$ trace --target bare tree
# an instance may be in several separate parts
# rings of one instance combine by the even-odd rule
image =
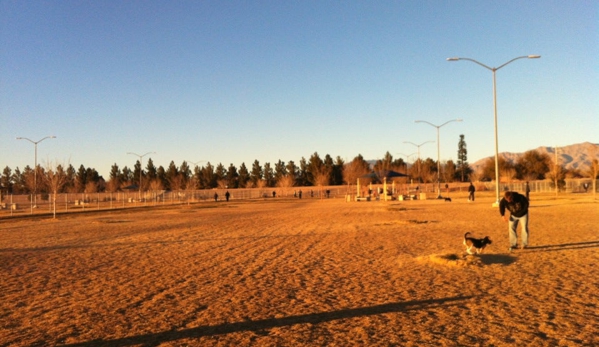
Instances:
[[[151,190],[156,191],[163,190],[164,188],[162,183],[160,179],[154,179],[150,182],[149,186]]]
[[[260,189],[260,194],[261,196],[265,194],[266,193],[263,189],[267,187],[267,181],[263,179],[258,179],[253,183],[254,187]]]
[[[96,182],[87,182],[85,186],[85,193],[88,194],[96,193],[98,191],[98,187]]]
[[[420,172],[420,177],[424,183],[430,182],[434,182],[434,180],[436,173],[431,170],[431,166],[427,165],[422,165]]]
[[[187,181],[186,188],[185,186],[185,191],[187,196],[188,206],[190,203],[190,199],[191,201],[194,196],[194,191],[196,190],[197,182],[197,177],[193,174]]]
[[[355,159],[348,163],[344,165],[343,170],[343,181],[349,185],[357,183],[357,179],[364,175],[368,174],[369,170],[368,164],[360,157],[360,158]]]
[[[290,174],[288,174],[283,176],[278,180],[277,185],[279,187],[283,190],[284,194],[287,195],[289,191],[295,184],[295,178]]]
[[[317,171],[313,173],[314,181],[319,188],[320,190],[320,194],[321,198],[322,198],[324,194],[323,193],[324,186],[328,186],[330,181],[331,169],[325,166],[321,166]]]
[[[171,190],[175,191],[179,191],[183,187],[184,181],[183,177],[181,174],[177,173],[166,179],[168,180]]]
[[[555,157],[555,161],[552,166],[551,170],[547,177],[554,183],[556,198],[561,187],[565,186],[565,178],[566,172],[564,168],[559,164],[557,152],[557,148],[556,147]]]
[[[590,166],[588,170],[588,173],[591,179],[592,185],[593,195],[593,199],[597,198],[596,197],[597,186],[597,180],[599,173],[599,161],[597,157],[599,150],[599,145],[593,144],[589,146],[589,157],[592,158]]]
[[[597,181],[597,177],[599,174],[599,160],[597,159],[592,159],[591,164],[589,171],[591,173],[592,183],[593,195],[593,199],[597,198],[596,197],[597,186],[596,188]]]
[[[479,171],[474,171],[470,172],[469,177],[470,181],[473,182],[479,182],[483,176],[481,170],[477,170]]]
[[[502,167],[500,173],[500,177],[504,178],[507,184],[509,184],[513,181],[512,180],[516,178],[517,172],[515,168],[513,167]]]
[[[52,195],[53,215],[54,220],[56,217],[56,201],[57,195],[62,189],[67,182],[68,178],[62,166],[58,164],[55,168],[52,164],[48,164],[44,174],[43,178],[45,182],[46,186]]]
[[[106,190],[111,193],[112,193],[116,192],[119,188],[120,184],[120,182],[118,179],[112,178],[107,182],[106,186]]]
[[[152,179],[149,183],[149,188],[152,192],[154,195],[154,199],[156,199],[157,195],[156,191],[160,191],[164,190],[163,184],[161,180],[158,178],[154,178],[156,179]]]
[[[262,179],[259,179],[252,185],[256,188],[261,188],[259,189],[266,187],[267,182],[266,181]]]

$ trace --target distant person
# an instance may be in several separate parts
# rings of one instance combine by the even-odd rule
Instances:
[[[218,194],[216,193],[215,192],[214,197],[215,202],[219,201],[218,200]]]
[[[589,185],[590,184],[585,182],[583,185],[583,187],[585,191],[585,193],[588,192]]]
[[[511,191],[506,191],[500,202],[500,213],[502,217],[508,224],[509,241],[510,245],[509,250],[511,251],[517,248],[517,243],[518,239],[517,232],[517,227],[520,221],[522,222],[521,231],[521,248],[523,249],[528,246],[529,237],[528,222],[528,212],[529,202],[524,195]],[[505,214],[507,209],[510,213],[509,219]]]
[[[229,201],[230,195],[229,191],[226,191],[225,196],[227,202]]]
[[[526,197],[530,202],[529,194],[530,196],[530,188],[528,180],[525,185],[525,191]]]
[[[273,191],[272,193],[272,197],[275,198],[276,196],[276,191]]]
[[[299,194],[299,199],[303,198],[302,197],[302,190],[299,190],[298,196]]]
[[[475,187],[471,181],[470,184],[468,188],[469,195],[468,198],[469,201],[474,201],[475,199]]]

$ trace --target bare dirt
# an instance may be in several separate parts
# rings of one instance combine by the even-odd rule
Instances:
[[[0,346],[588,346],[599,345],[599,204],[583,194],[568,194],[555,199],[552,195],[532,197],[530,215],[530,248],[508,253],[507,225],[491,205],[493,197],[484,195],[471,204],[462,196],[453,196],[453,202],[438,201],[346,202],[341,199],[274,199],[81,214],[0,220]],[[494,241],[482,255],[467,256],[461,241],[466,230],[479,237],[488,236]]]

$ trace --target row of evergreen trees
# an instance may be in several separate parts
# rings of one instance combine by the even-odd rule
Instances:
[[[7,194],[55,193],[90,193],[107,191],[112,192],[125,189],[136,190],[185,190],[195,189],[272,187],[321,186],[349,184],[356,184],[358,179],[372,171],[393,170],[409,175],[411,182],[435,183],[439,177],[441,182],[491,181],[495,179],[495,164],[493,158],[489,158],[483,165],[481,170],[474,173],[467,162],[467,150],[463,134],[458,143],[457,164],[450,160],[439,165],[441,173],[437,172],[437,162],[430,158],[416,160],[409,165],[401,158],[395,158],[387,151],[382,159],[368,163],[360,154],[347,163],[338,156],[334,159],[328,154],[322,159],[316,151],[306,160],[303,156],[298,164],[292,161],[260,164],[256,159],[249,169],[243,162],[239,168],[231,164],[227,167],[220,163],[214,167],[210,162],[205,165],[192,167],[185,161],[178,166],[172,160],[167,168],[160,166],[156,167],[152,159],[148,159],[146,166],[142,170],[142,164],[138,159],[132,169],[126,166],[121,168],[115,163],[111,168],[108,180],[104,179],[95,169],[81,166],[76,170],[71,164],[65,168],[60,165],[44,167],[38,165],[36,171],[27,165],[22,172],[18,167],[13,171],[9,166],[5,167],[0,178],[0,191],[3,196]],[[499,159],[500,176],[502,181],[523,180],[527,181],[548,179],[559,181],[567,177],[597,177],[599,165],[595,159],[589,172],[568,171],[560,165],[555,164],[547,154],[532,150],[525,153],[514,163]],[[362,178],[360,184],[369,184],[368,179]],[[403,183],[409,179],[403,178]]]
[[[191,166],[185,161],[178,166],[172,160],[167,168],[156,166],[150,157],[144,168],[138,159],[132,169],[126,166],[121,168],[115,163],[111,168],[108,179],[103,178],[94,168],[87,168],[82,165],[76,170],[71,164],[65,168],[60,165],[46,168],[38,165],[36,173],[27,165],[22,172],[18,167],[13,172],[10,167],[5,167],[0,178],[0,184],[3,194],[30,194],[36,189],[37,193],[45,193],[52,192],[57,180],[60,186],[56,192],[89,193],[107,191],[112,192],[125,189],[138,190],[140,186],[142,190],[171,190],[229,188],[317,186],[355,184],[357,179],[372,171],[393,170],[410,175],[413,181],[430,182],[436,181],[437,162],[431,159],[417,160],[409,166],[403,159],[395,159],[388,151],[381,160],[369,163],[360,154],[347,163],[338,156],[334,160],[328,153],[323,159],[316,152],[307,159],[302,158],[297,165],[294,161],[284,162],[280,160],[273,165],[267,162],[263,166],[256,159],[249,168],[243,162],[238,168],[231,163],[227,168],[222,163],[215,166],[210,163],[200,166]],[[442,181],[450,182],[456,180],[461,180],[462,173],[458,173],[456,166],[451,160],[442,166]],[[368,183],[365,178],[362,183]]]

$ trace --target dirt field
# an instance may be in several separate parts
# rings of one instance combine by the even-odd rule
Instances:
[[[532,197],[530,216],[530,248],[508,253],[507,224],[502,221],[490,195],[468,204],[464,196],[454,196],[451,203],[437,200],[394,202],[346,202],[341,199],[274,199],[94,213],[63,215],[54,220],[47,217],[0,219],[0,346],[588,346],[599,345],[599,204],[583,194],[568,194],[555,199],[552,195]],[[482,256],[465,256],[462,238],[467,230],[478,236],[490,236],[493,242]]]

